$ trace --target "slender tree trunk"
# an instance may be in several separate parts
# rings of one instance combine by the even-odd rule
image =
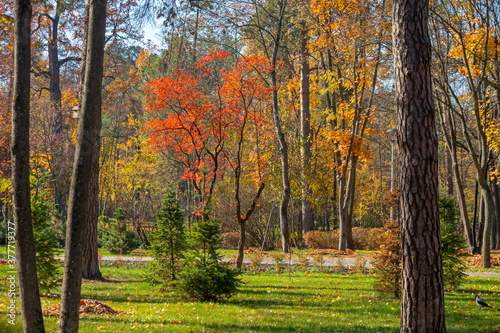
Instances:
[[[477,240],[477,247],[480,253],[482,252],[483,236],[485,216],[484,211],[485,213],[485,204],[484,199],[481,192],[479,187],[478,192],[478,198],[479,202],[478,206],[479,206],[478,218],[477,235],[476,234]]]
[[[52,176],[56,178],[54,189],[55,202],[59,210],[65,215],[66,211],[65,202],[65,195],[67,188],[67,184],[66,179],[62,170],[67,160],[63,155],[62,137],[63,127],[62,102],[62,95],[60,81],[60,74],[61,62],[59,59],[59,40],[58,36],[61,10],[61,0],[56,1],[56,11],[54,16],[50,18],[50,39],[48,45],[49,73],[49,97],[54,114],[52,129],[54,135],[54,144],[51,148],[54,157],[51,163],[51,168]]]
[[[474,242],[470,223],[469,218],[463,185],[460,179],[460,176],[458,164],[456,161],[453,161],[452,170],[453,176],[455,183],[457,191],[457,197],[462,223],[464,236],[468,248],[468,252],[472,254],[474,251]]]
[[[445,319],[442,254],[440,238],[438,196],[438,164],[437,139],[430,67],[431,63],[431,48],[428,31],[429,4],[427,0],[396,0],[393,7],[393,46],[398,124],[398,137],[400,162],[401,208],[402,277],[401,332],[425,332],[434,333],[445,332]]]
[[[246,238],[246,223],[250,218],[254,212],[260,197],[265,186],[265,183],[261,183],[253,200],[251,205],[248,209],[244,217],[242,217],[241,213],[241,201],[239,193],[239,181],[240,177],[238,175],[237,179],[238,183],[236,191],[237,213],[237,220],[240,227],[240,236],[239,240],[238,247],[237,268],[241,268],[243,263],[244,255],[244,249]]]
[[[476,180],[475,184],[474,197],[474,205],[473,216],[472,231],[473,235],[474,251],[478,248],[478,252],[474,252],[472,253],[476,254],[480,253],[480,246],[478,246],[477,241],[477,231],[478,211],[478,183]]]
[[[485,187],[481,186],[481,195],[484,201],[484,229],[482,235],[482,243],[483,248],[482,252],[483,256],[483,268],[490,268],[491,266],[490,257],[491,259],[491,235],[492,223],[493,205],[493,201],[491,192],[488,186]]]
[[[498,190],[498,182],[497,184],[498,179],[496,176],[495,178],[491,183],[491,189],[494,206],[495,218],[492,225],[492,248],[496,250],[500,249],[500,245],[498,242],[498,227],[500,215],[500,198]]]
[[[246,221],[237,221],[239,222],[240,230],[240,235],[238,243],[238,255],[236,263],[236,268],[241,268],[243,264],[244,254],[244,250],[246,239]]]
[[[341,251],[345,251],[346,249],[355,250],[352,232],[352,224],[354,197],[356,174],[357,156],[353,155],[352,157],[351,166],[348,173],[343,177],[346,184],[340,183],[339,188],[345,189],[339,192],[339,216],[340,220],[339,225],[339,245],[338,249]]]
[[[308,175],[310,173],[311,161],[311,156],[312,136],[310,124],[310,85],[309,81],[310,69],[307,51],[307,32],[304,21],[302,24],[301,51],[301,88],[300,92],[301,98],[301,129],[302,135],[301,158],[302,204],[302,235],[314,229],[313,212],[311,198],[312,200],[312,191],[309,184]]]
[[[446,169],[446,183],[447,193],[449,196],[453,196],[454,194],[453,171],[452,173],[452,163],[451,156],[449,150],[446,149],[445,152],[446,159],[444,160],[446,161],[445,165]]]
[[[290,245],[289,236],[290,238],[288,215],[288,209],[291,193],[289,174],[288,147],[282,128],[279,113],[279,103],[277,87],[277,76],[276,69],[278,58],[278,51],[280,46],[283,20],[286,7],[288,1],[284,0],[280,2],[280,12],[277,24],[276,33],[274,37],[274,44],[271,62],[273,68],[271,72],[271,85],[273,86],[272,95],[272,101],[273,117],[275,125],[279,146],[280,155],[282,164],[282,180],[283,188],[279,212],[280,214],[280,231],[282,247],[283,252],[287,254],[290,250]]]
[[[51,28],[48,52],[49,58],[49,83],[50,101],[54,111],[54,117],[53,130],[56,135],[62,133],[62,95],[60,85],[60,66],[59,61],[58,38],[58,28],[60,16],[59,17],[61,1],[56,1],[56,13],[53,18],[50,19],[51,23],[50,28]]]
[[[441,108],[440,117],[441,124],[445,131],[444,135],[447,146],[447,150],[450,161],[451,174],[454,182],[454,188],[457,192],[456,199],[458,203],[461,218],[464,237],[468,248],[468,252],[472,254],[474,251],[474,236],[473,236],[469,218],[463,185],[461,180],[457,154],[457,137],[456,126],[450,110],[444,104],[440,104]]]
[[[79,121],[75,159],[70,190],[66,247],[64,263],[64,273],[61,300],[59,333],[77,333],[79,324],[79,307],[80,303],[83,255],[83,231],[89,215],[88,209],[91,198],[98,195],[92,192],[93,187],[89,185],[92,179],[92,168],[96,154],[94,150],[99,149],[100,133],[101,97],[106,11],[106,0],[89,0],[89,13],[86,48],[84,86],[80,107],[81,115]]]
[[[30,116],[30,80],[31,58],[31,25],[32,9],[30,0],[14,0],[14,74],[12,110],[12,138],[11,143],[12,177],[12,191],[14,226],[14,230],[12,234],[12,226],[8,224],[8,236],[16,236],[9,240],[7,248],[9,259],[14,255],[14,242],[16,262],[11,265],[10,270],[17,269],[17,274],[19,285],[19,295],[21,306],[21,315],[24,333],[31,333],[45,332],[42,314],[37,275],[35,244],[31,214],[30,191],[30,142],[29,138]]]

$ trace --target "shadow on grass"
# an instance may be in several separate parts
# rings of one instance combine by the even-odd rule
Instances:
[[[344,323],[332,322],[319,325],[313,324],[304,326],[291,323],[280,323],[278,319],[272,321],[266,320],[266,321],[244,324],[218,323],[210,323],[206,324],[200,323],[198,319],[194,318],[190,320],[181,319],[177,320],[171,319],[157,319],[159,320],[143,319],[139,320],[122,316],[109,317],[111,318],[97,317],[84,317],[80,319],[82,325],[95,325],[100,318],[107,323],[113,322],[122,324],[127,327],[131,327],[137,323],[141,325],[162,325],[161,329],[153,329],[152,332],[190,332],[194,333],[201,332],[268,332],[272,333],[289,332],[298,332],[302,331],[307,332],[344,332],[355,333],[396,332],[397,328],[384,326],[370,327],[359,325],[352,325],[348,323]]]

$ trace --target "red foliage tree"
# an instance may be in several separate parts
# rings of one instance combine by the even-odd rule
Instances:
[[[225,169],[229,169],[234,173],[235,183],[236,218],[244,234],[244,225],[254,210],[263,187],[263,166],[258,150],[259,138],[267,135],[270,128],[265,116],[272,90],[262,81],[262,74],[270,70],[269,62],[263,57],[256,55],[247,56],[237,60],[235,65],[229,70],[223,68],[216,73],[215,66],[219,60],[226,59],[230,54],[217,49],[200,58],[197,67],[200,73],[196,76],[178,70],[172,77],[165,77],[148,83],[145,91],[148,99],[147,110],[155,112],[157,117],[146,124],[145,130],[149,130],[150,143],[160,150],[170,151],[184,168],[183,179],[189,179],[200,196],[199,214],[207,220],[216,183]],[[246,212],[242,210],[240,191],[243,161],[248,161],[247,155],[253,155],[252,172],[258,189]],[[215,84],[207,87],[202,83],[215,80]]]

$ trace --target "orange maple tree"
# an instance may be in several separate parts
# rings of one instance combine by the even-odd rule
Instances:
[[[189,179],[200,196],[200,206],[197,213],[205,220],[209,218],[212,198],[217,181],[227,167],[233,171],[238,183],[241,175],[243,156],[243,146],[254,141],[260,132],[267,128],[264,114],[272,89],[265,85],[260,75],[271,68],[268,61],[262,56],[251,55],[238,59],[231,69],[216,69],[218,64],[231,55],[223,50],[214,50],[199,59],[197,67],[197,76],[187,72],[178,71],[170,77],[163,77],[148,83],[145,89],[147,97],[146,111],[155,112],[156,118],[146,123],[144,130],[149,130],[150,143],[159,151],[163,150],[172,153],[176,160],[184,169],[183,179]],[[262,164],[255,149],[248,149],[245,154],[254,154],[255,176],[259,183],[263,184]],[[245,221],[251,212],[243,217],[238,205],[237,219]]]

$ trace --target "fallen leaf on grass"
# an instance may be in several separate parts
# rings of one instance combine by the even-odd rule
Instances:
[[[94,314],[98,314],[111,315],[109,314],[118,315],[123,314],[122,311],[115,310],[106,304],[96,300],[88,299],[80,299],[80,305],[79,312],[82,316],[87,315]],[[59,315],[60,311],[60,304],[56,304],[46,308],[41,311],[45,315]]]
[[[483,257],[480,255],[476,255],[469,259],[469,260],[467,264],[469,266],[478,267],[482,267],[483,265]],[[491,257],[490,259],[491,267],[499,267],[500,265],[500,257]],[[496,333],[498,332],[493,332]]]
[[[341,251],[333,249],[320,249],[316,250],[310,251],[304,254],[307,255],[352,255],[357,255],[357,252],[348,249],[345,251]]]

